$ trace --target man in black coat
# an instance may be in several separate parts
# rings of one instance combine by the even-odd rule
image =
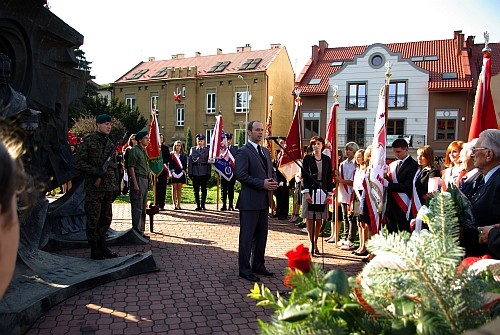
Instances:
[[[163,134],[160,134],[161,152],[163,160],[163,164],[164,168],[157,178],[156,191],[157,201],[156,205],[158,206],[160,210],[164,210],[165,205],[166,191],[169,175],[168,170],[167,170],[171,160],[170,151],[169,147],[163,142],[165,142]]]
[[[494,226],[500,224],[500,193],[500,130],[496,129],[487,129],[480,133],[478,140],[472,150],[472,156],[474,159],[474,166],[480,170],[484,178],[484,182],[478,188],[476,193],[471,200],[472,208],[478,230],[469,229],[465,233],[474,241],[488,242],[488,244],[483,243],[481,244],[469,245],[466,249],[467,255],[474,256],[480,256],[486,253],[490,253],[494,249],[498,250],[498,244],[489,246],[490,240],[486,240],[483,235],[488,231],[490,236],[495,237],[495,231],[492,232],[484,226]],[[499,242],[498,237],[495,241]]]
[[[273,177],[272,164],[271,158],[268,150],[260,145],[264,132],[264,127],[261,121],[251,121],[247,126],[248,142],[238,150],[235,159],[235,170],[236,178],[241,184],[241,190],[236,206],[239,210],[240,226],[238,260],[240,277],[250,281],[256,282],[260,280],[254,273],[269,276],[274,275],[266,269],[264,257],[267,242],[268,228],[268,214],[272,192],[277,188],[278,184]]]
[[[387,184],[388,193],[387,197],[386,218],[387,228],[389,232],[407,231],[410,232],[410,218],[407,216],[413,189],[413,180],[419,164],[408,154],[408,144],[404,138],[397,138],[392,144],[393,152],[397,160],[390,164],[388,173]]]

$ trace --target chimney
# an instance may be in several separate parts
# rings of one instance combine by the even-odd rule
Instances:
[[[172,55],[172,59],[183,59],[185,55],[183,54],[174,54],[176,55]]]
[[[454,39],[456,51],[456,55],[460,55],[462,50],[464,49],[464,35],[461,30],[456,30],[458,31],[454,31]]]
[[[281,44],[277,43],[273,44],[270,45],[270,49],[277,49],[281,47]]]
[[[218,52],[215,54],[220,55],[222,54],[222,49],[221,48],[217,48],[216,52]]]
[[[201,56],[201,53],[199,52],[195,52],[195,57],[197,57]]]
[[[313,45],[315,46],[312,46],[312,63],[315,64],[317,63],[319,56],[319,47],[317,45]]]
[[[250,44],[246,44],[243,51],[248,52],[246,51],[251,51],[251,47]]]
[[[319,40],[319,45],[320,53],[324,53],[324,51],[328,48],[328,44],[325,40],[321,40],[320,42]]]
[[[236,49],[237,53],[240,53],[244,51],[244,47],[237,47],[237,51]]]
[[[149,57],[148,60],[150,62],[155,61],[155,57]]]

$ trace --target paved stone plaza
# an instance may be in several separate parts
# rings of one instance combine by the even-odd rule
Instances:
[[[113,247],[121,256],[151,250],[160,271],[117,280],[84,292],[72,297],[48,310],[27,333],[28,335],[49,334],[80,334],[84,335],[101,334],[256,334],[259,330],[257,318],[268,320],[272,310],[256,306],[256,301],[246,296],[254,284],[238,277],[237,256],[239,227],[238,212],[217,212],[214,205],[207,205],[207,211],[201,212],[194,211],[194,205],[183,205],[183,211],[168,210],[155,216],[154,233],[150,233],[148,223],[146,233],[151,239],[149,245]],[[274,277],[261,277],[261,281],[273,292],[288,290],[282,282],[287,262],[285,252],[302,243],[307,244],[307,235],[288,222],[270,219],[266,261],[267,270],[277,273]],[[357,274],[364,264],[359,257],[352,256],[351,251],[342,251],[330,244],[324,243],[324,258],[318,257],[313,260],[324,265],[324,269],[341,268],[349,275]],[[131,227],[130,204],[114,204],[113,229],[125,230]],[[62,254],[79,257],[89,257],[90,249],[61,251]]]

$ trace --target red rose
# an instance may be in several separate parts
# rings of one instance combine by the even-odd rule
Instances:
[[[296,269],[298,269],[304,273],[308,273],[311,269],[312,265],[309,249],[305,248],[303,244],[301,244],[294,249],[290,250],[286,253],[288,260],[288,266],[293,272]]]

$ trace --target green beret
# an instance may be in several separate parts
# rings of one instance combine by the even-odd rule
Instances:
[[[149,135],[147,130],[142,130],[137,133],[136,133],[135,138],[138,142],[139,141],[144,137]]]
[[[112,117],[110,115],[106,114],[101,114],[97,116],[96,117],[96,123],[102,124],[101,123],[111,122]]]

